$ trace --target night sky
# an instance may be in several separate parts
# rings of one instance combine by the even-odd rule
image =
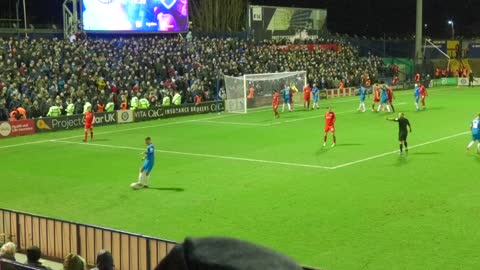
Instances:
[[[385,0],[251,0],[252,4],[260,4],[280,6],[322,8],[328,8],[328,29],[333,32],[379,37],[384,35],[391,36],[413,36],[415,29],[415,16],[416,0],[399,0],[395,1]],[[427,26],[426,34],[432,37],[443,38],[450,36],[450,29],[446,22],[450,19],[454,20],[456,35],[465,37],[480,36],[480,0],[424,0],[424,22]],[[29,23],[38,24],[50,24],[54,23],[60,26],[62,21],[61,7],[64,0],[26,0],[28,11]],[[15,18],[15,4],[17,0],[0,0],[0,17],[4,18],[8,17]]]

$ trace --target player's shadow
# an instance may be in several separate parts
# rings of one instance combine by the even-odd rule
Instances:
[[[328,152],[333,148],[331,147],[322,147],[318,149],[316,153],[318,155],[320,155]]]
[[[186,190],[182,188],[168,187],[149,187],[148,190],[166,191],[178,192],[182,192]]]
[[[398,167],[404,166],[408,164],[409,160],[408,159],[408,155],[401,155],[401,156],[399,155],[397,159],[397,161],[394,165]]]
[[[100,138],[102,139],[95,139],[92,141],[97,142],[102,142],[109,141],[111,140],[104,138]]]

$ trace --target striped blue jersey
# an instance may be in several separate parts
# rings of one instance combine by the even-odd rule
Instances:
[[[480,133],[480,118],[478,117],[474,119],[473,119],[471,127],[472,133],[474,135],[479,135]]]
[[[146,155],[145,160],[145,161],[150,162],[152,162],[152,164],[155,160],[155,155],[154,157],[155,151],[154,146],[153,144],[149,144],[147,147]]]

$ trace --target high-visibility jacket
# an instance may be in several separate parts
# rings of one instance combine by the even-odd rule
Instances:
[[[97,106],[97,111],[95,112],[104,112],[105,106],[105,105],[98,103]]]
[[[52,117],[56,117],[61,115],[61,108],[58,106],[54,105],[50,107],[48,112],[47,115],[48,116]]]
[[[115,104],[112,102],[108,102],[105,107],[105,111],[108,112],[113,112],[114,110]]]
[[[131,98],[130,104],[130,108],[133,110],[137,108],[138,106],[139,100],[138,102],[138,97],[135,96]]]
[[[27,119],[27,114],[26,110],[22,107],[18,107],[17,109],[18,113],[22,115],[22,118],[20,119]]]
[[[178,93],[176,93],[173,98],[173,101],[172,101],[174,105],[181,105],[181,95]]]
[[[17,121],[17,115],[20,113],[16,110],[12,110],[10,113],[10,119],[8,120],[13,121]]]
[[[169,96],[165,96],[162,101],[162,105],[166,107],[171,105],[171,101]]]
[[[69,103],[68,105],[67,103],[66,113],[67,116],[72,115],[74,114],[75,106],[73,103]]]
[[[150,103],[149,102],[146,98],[143,98],[139,100],[139,107],[137,108],[142,109],[146,109],[150,107]]]

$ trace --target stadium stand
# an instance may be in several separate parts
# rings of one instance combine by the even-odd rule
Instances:
[[[51,106],[59,105],[62,114],[66,114],[66,107],[70,106],[76,114],[83,112],[83,106],[88,100],[97,111],[97,104],[104,106],[110,101],[118,110],[123,102],[128,102],[134,96],[147,98],[151,104],[160,105],[164,96],[170,96],[170,101],[176,92],[182,94],[182,103],[193,103],[196,96],[201,95],[204,102],[218,98],[219,89],[222,85],[221,74],[237,76],[245,74],[264,73],[301,70],[307,70],[309,80],[325,88],[338,86],[340,80],[347,86],[359,85],[364,74],[368,74],[371,78],[376,78],[385,67],[381,58],[372,55],[361,58],[356,47],[340,39],[324,39],[310,40],[301,45],[293,45],[289,40],[268,41],[257,44],[245,40],[230,38],[194,38],[190,39],[150,37],[106,39],[101,38],[80,40],[73,43],[67,40],[47,39],[0,39],[0,120],[7,120],[14,109],[20,106],[26,109],[28,117],[38,118],[46,115]]]

